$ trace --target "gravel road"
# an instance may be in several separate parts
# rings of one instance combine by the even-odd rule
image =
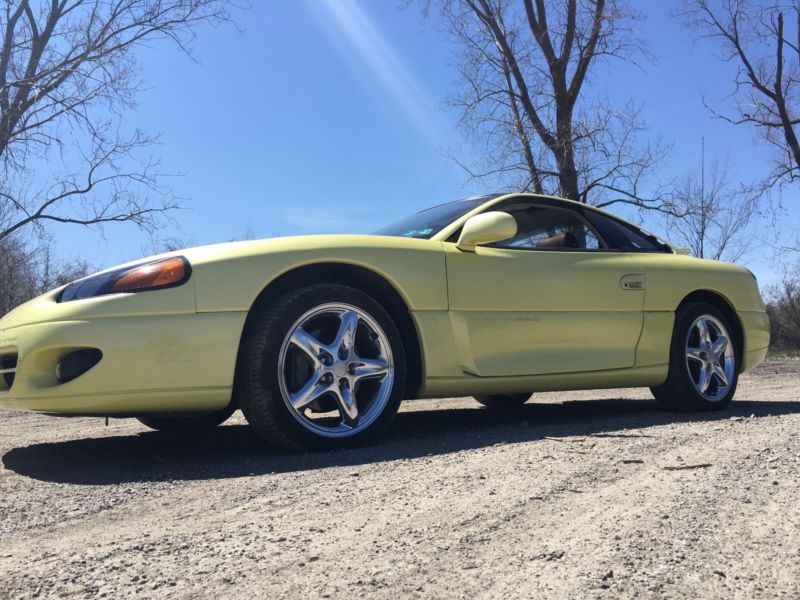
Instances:
[[[309,597],[432,598],[533,597],[800,597],[800,360],[770,361],[742,378],[736,401],[726,412],[697,415],[672,415],[661,412],[644,389],[540,394],[518,413],[495,415],[468,399],[406,402],[386,440],[378,446],[343,452],[296,455],[263,449],[238,416],[211,434],[159,435],[130,420],[62,419],[0,411],[0,597]]]

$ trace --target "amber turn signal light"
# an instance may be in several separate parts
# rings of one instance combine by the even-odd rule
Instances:
[[[112,286],[111,293],[132,292],[179,285],[185,280],[187,273],[185,264],[183,259],[178,256],[135,268],[123,274]]]

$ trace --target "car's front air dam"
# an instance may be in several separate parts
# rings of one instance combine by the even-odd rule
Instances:
[[[12,388],[0,392],[0,408],[66,414],[92,414],[215,410],[226,406],[230,400],[238,344],[246,316],[244,312],[207,313],[154,316],[134,316],[40,323],[4,330],[0,335],[0,348],[14,348],[18,356]],[[82,349],[97,349],[103,357],[84,373],[70,381],[61,384],[56,373],[56,366],[65,356]]]

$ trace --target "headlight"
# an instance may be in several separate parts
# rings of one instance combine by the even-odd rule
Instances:
[[[64,302],[117,293],[132,293],[162,289],[179,286],[187,282],[191,275],[191,267],[188,261],[183,257],[173,257],[105,272],[71,283],[58,295],[57,302]]]

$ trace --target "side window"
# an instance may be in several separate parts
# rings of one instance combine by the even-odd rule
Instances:
[[[493,244],[493,247],[513,249],[540,250],[598,250],[604,247],[590,226],[575,211],[538,205],[525,204],[505,208],[504,211],[512,215],[517,223],[517,233],[515,237]]]
[[[587,217],[605,238],[613,249],[631,252],[663,252],[667,249],[661,244],[642,233],[637,231],[632,227],[595,211],[586,211]]]

